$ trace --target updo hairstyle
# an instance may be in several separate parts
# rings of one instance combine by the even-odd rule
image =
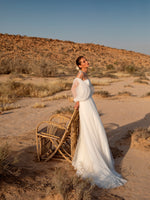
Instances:
[[[82,69],[78,66],[81,64],[81,59],[85,57],[83,56],[79,56],[76,60],[76,65],[77,65],[79,69]]]

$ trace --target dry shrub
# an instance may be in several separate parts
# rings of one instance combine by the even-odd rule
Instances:
[[[6,172],[8,167],[9,161],[8,163],[9,151],[8,144],[6,144],[0,147],[0,175]]]
[[[140,72],[140,67],[145,68],[148,72],[149,67],[150,59],[148,55],[139,54],[139,53],[122,50],[106,47],[102,45],[90,44],[82,44],[66,41],[56,40],[43,38],[31,37],[16,35],[0,34],[0,74],[18,73],[31,74],[38,76],[53,76],[74,75],[76,74],[75,67],[75,62],[76,58],[80,55],[87,57],[91,66],[94,66],[89,70],[90,76],[101,77],[104,75],[100,71],[106,68],[109,70],[116,69],[128,72],[132,75],[137,72],[137,68]]]
[[[47,106],[43,103],[39,103],[37,102],[31,107],[36,108],[43,108]]]
[[[0,109],[0,111],[3,111],[1,112],[6,111],[14,109],[17,109],[21,107],[22,106],[11,104],[1,104]]]
[[[56,93],[61,91],[70,89],[71,85],[65,81],[57,80],[59,81],[52,82],[51,84],[47,85],[35,85],[30,83],[26,84],[20,82],[12,81],[8,81],[5,83],[0,83],[0,102],[4,103],[8,103],[12,102],[18,98],[25,97],[43,97],[50,96]]]
[[[148,128],[138,128],[134,130],[131,134],[131,136],[136,133],[137,133],[136,138],[134,139],[138,140],[138,138],[143,138],[147,140],[150,136],[150,127]]]
[[[131,134],[131,147],[139,148],[142,149],[146,150],[150,150],[150,127],[148,128],[138,128],[132,131]]]
[[[89,72],[88,73],[90,77],[93,77],[102,78],[103,76],[102,70],[99,68],[93,68],[89,69]]]
[[[118,96],[132,96],[131,92],[127,91],[122,91],[124,92],[118,92]]]
[[[128,85],[124,85],[124,87],[129,87],[133,88],[133,86],[129,84]]]
[[[120,71],[126,72],[130,74],[135,74],[137,70],[137,68],[134,64],[130,64],[127,62],[123,62],[119,64],[121,65],[118,67],[119,72]]]
[[[74,198],[78,200],[91,200],[92,198],[91,192],[92,193],[94,188],[95,187],[91,185],[88,179],[86,179],[84,180],[79,177],[76,176],[76,175],[72,177],[69,177],[67,171],[61,168],[57,168],[55,172],[55,179],[53,180],[55,185],[56,191],[57,192],[61,195],[64,200],[68,200],[71,198],[69,198],[73,192],[74,191],[75,191]]]
[[[138,77],[143,80],[149,80],[146,75],[146,72],[144,68],[140,68],[142,69],[138,69],[133,75],[133,76]]]
[[[10,148],[7,143],[1,146],[0,147],[0,176],[13,175],[13,176],[18,175],[18,171],[15,169],[14,171],[14,163],[18,161],[17,160],[16,157],[10,158]]]
[[[43,100],[44,101],[50,101],[62,99],[67,99],[71,96],[70,95],[64,94],[57,94],[59,95],[52,96],[48,98]]]
[[[61,195],[64,200],[67,200],[68,198],[68,193],[72,191],[73,187],[72,182],[72,180],[68,178],[68,176],[65,170],[61,169],[57,168],[59,169],[56,169],[55,173],[54,177],[55,176],[54,182],[56,191],[57,192]]]
[[[135,73],[137,70],[135,66],[133,65],[129,65],[125,67],[125,71],[131,74]]]
[[[69,176],[66,170],[61,168],[59,168],[55,170],[55,174],[52,181],[54,185],[56,195],[58,192],[62,197],[65,200],[75,199],[76,200],[94,200],[99,199],[108,200],[112,199],[113,200],[122,200],[124,199],[116,195],[111,194],[108,190],[100,188],[93,184],[91,184],[89,179],[83,179],[79,176],[73,175],[75,176]]]
[[[16,178],[19,177],[21,171],[20,171],[18,167],[15,166],[15,165],[18,161],[17,157],[11,155],[10,148],[7,143],[0,146],[0,177],[2,182],[4,181],[5,183],[5,181],[9,183],[9,180],[16,180],[20,181]]]
[[[111,70],[115,69],[113,65],[111,64],[107,65],[106,64],[106,68],[107,70]]]
[[[99,95],[104,98],[111,97],[111,94],[107,91],[98,91],[93,94]]]
[[[34,74],[36,76],[49,77],[53,77],[57,75],[58,75],[57,65],[59,65],[55,62],[50,60],[45,57],[45,58],[38,59],[32,60],[31,66],[32,70],[32,74]]]
[[[113,74],[115,72],[111,73],[113,72],[108,72],[104,73],[103,77],[108,77],[114,79],[118,79],[118,77],[117,76]]]
[[[116,79],[112,80],[108,78],[101,79],[95,78],[91,78],[92,85],[95,86],[107,86],[112,84],[110,83],[117,82],[118,82],[118,80],[114,80]]]
[[[67,107],[63,108],[63,107],[60,109],[55,111],[56,114],[63,113],[61,114],[69,113],[67,114],[72,114],[74,110],[75,109],[71,106],[69,107]]]
[[[136,83],[146,84],[150,84],[148,82],[140,78],[133,81]]]
[[[92,192],[94,191],[95,185],[91,185],[90,180],[88,179],[81,179],[81,177],[74,176],[73,179],[73,188],[75,188],[76,194],[76,198],[79,200],[92,200]]]

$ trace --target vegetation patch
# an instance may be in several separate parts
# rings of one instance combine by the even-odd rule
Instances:
[[[72,106],[68,106],[70,107],[64,107],[63,109],[63,107],[60,109],[55,111],[56,114],[60,114],[60,113],[64,114],[69,113],[67,114],[72,114],[74,110],[74,107]]]
[[[149,82],[144,80],[140,78],[133,81],[136,83],[145,84],[149,84]]]
[[[37,102],[31,107],[36,108],[43,108],[47,106],[43,103],[39,103]]]
[[[150,150],[150,127],[148,128],[138,128],[134,130],[131,133],[130,131],[131,135],[131,147],[134,147],[140,149],[146,150]]]
[[[107,98],[113,96],[107,91],[98,91],[93,94],[98,95],[99,95],[104,98]]]
[[[132,96],[131,92],[127,91],[123,91],[125,92],[118,92],[118,96]]]
[[[70,89],[71,88],[71,84],[66,82],[67,81],[57,80],[59,81],[54,81],[52,82],[48,85],[37,85],[29,83],[27,84],[15,81],[8,81],[4,83],[1,82],[0,85],[0,102],[3,103],[3,104],[12,102],[18,99],[18,98],[27,97],[43,97],[50,96],[58,92]]]
[[[53,183],[55,188],[55,192],[60,194],[63,200],[75,199],[78,200],[86,200],[101,199],[110,200],[108,199],[117,200],[122,200],[124,199],[116,195],[109,193],[109,191],[104,189],[98,188],[93,184],[93,185],[91,184],[89,179],[83,179],[79,176],[73,175],[75,176],[69,176],[67,172],[63,169],[61,168],[57,168],[59,169],[56,169],[54,178],[53,179]]]
[[[15,109],[21,108],[21,106],[12,104],[2,104],[1,102],[0,109],[1,113],[2,112],[10,110]]]

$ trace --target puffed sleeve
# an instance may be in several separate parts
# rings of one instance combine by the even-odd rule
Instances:
[[[75,102],[80,101],[84,101],[88,99],[90,97],[91,93],[90,88],[86,85],[88,84],[83,83],[85,82],[79,78],[75,78],[73,82],[71,90],[73,95],[74,100]]]
[[[94,88],[90,80],[89,79],[90,83],[91,97],[94,93]]]

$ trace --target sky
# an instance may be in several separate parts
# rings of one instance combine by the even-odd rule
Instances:
[[[81,43],[91,43],[98,44],[114,48],[130,50],[150,55],[150,0],[0,0],[0,33],[16,34],[22,35],[40,37],[71,41]]]

